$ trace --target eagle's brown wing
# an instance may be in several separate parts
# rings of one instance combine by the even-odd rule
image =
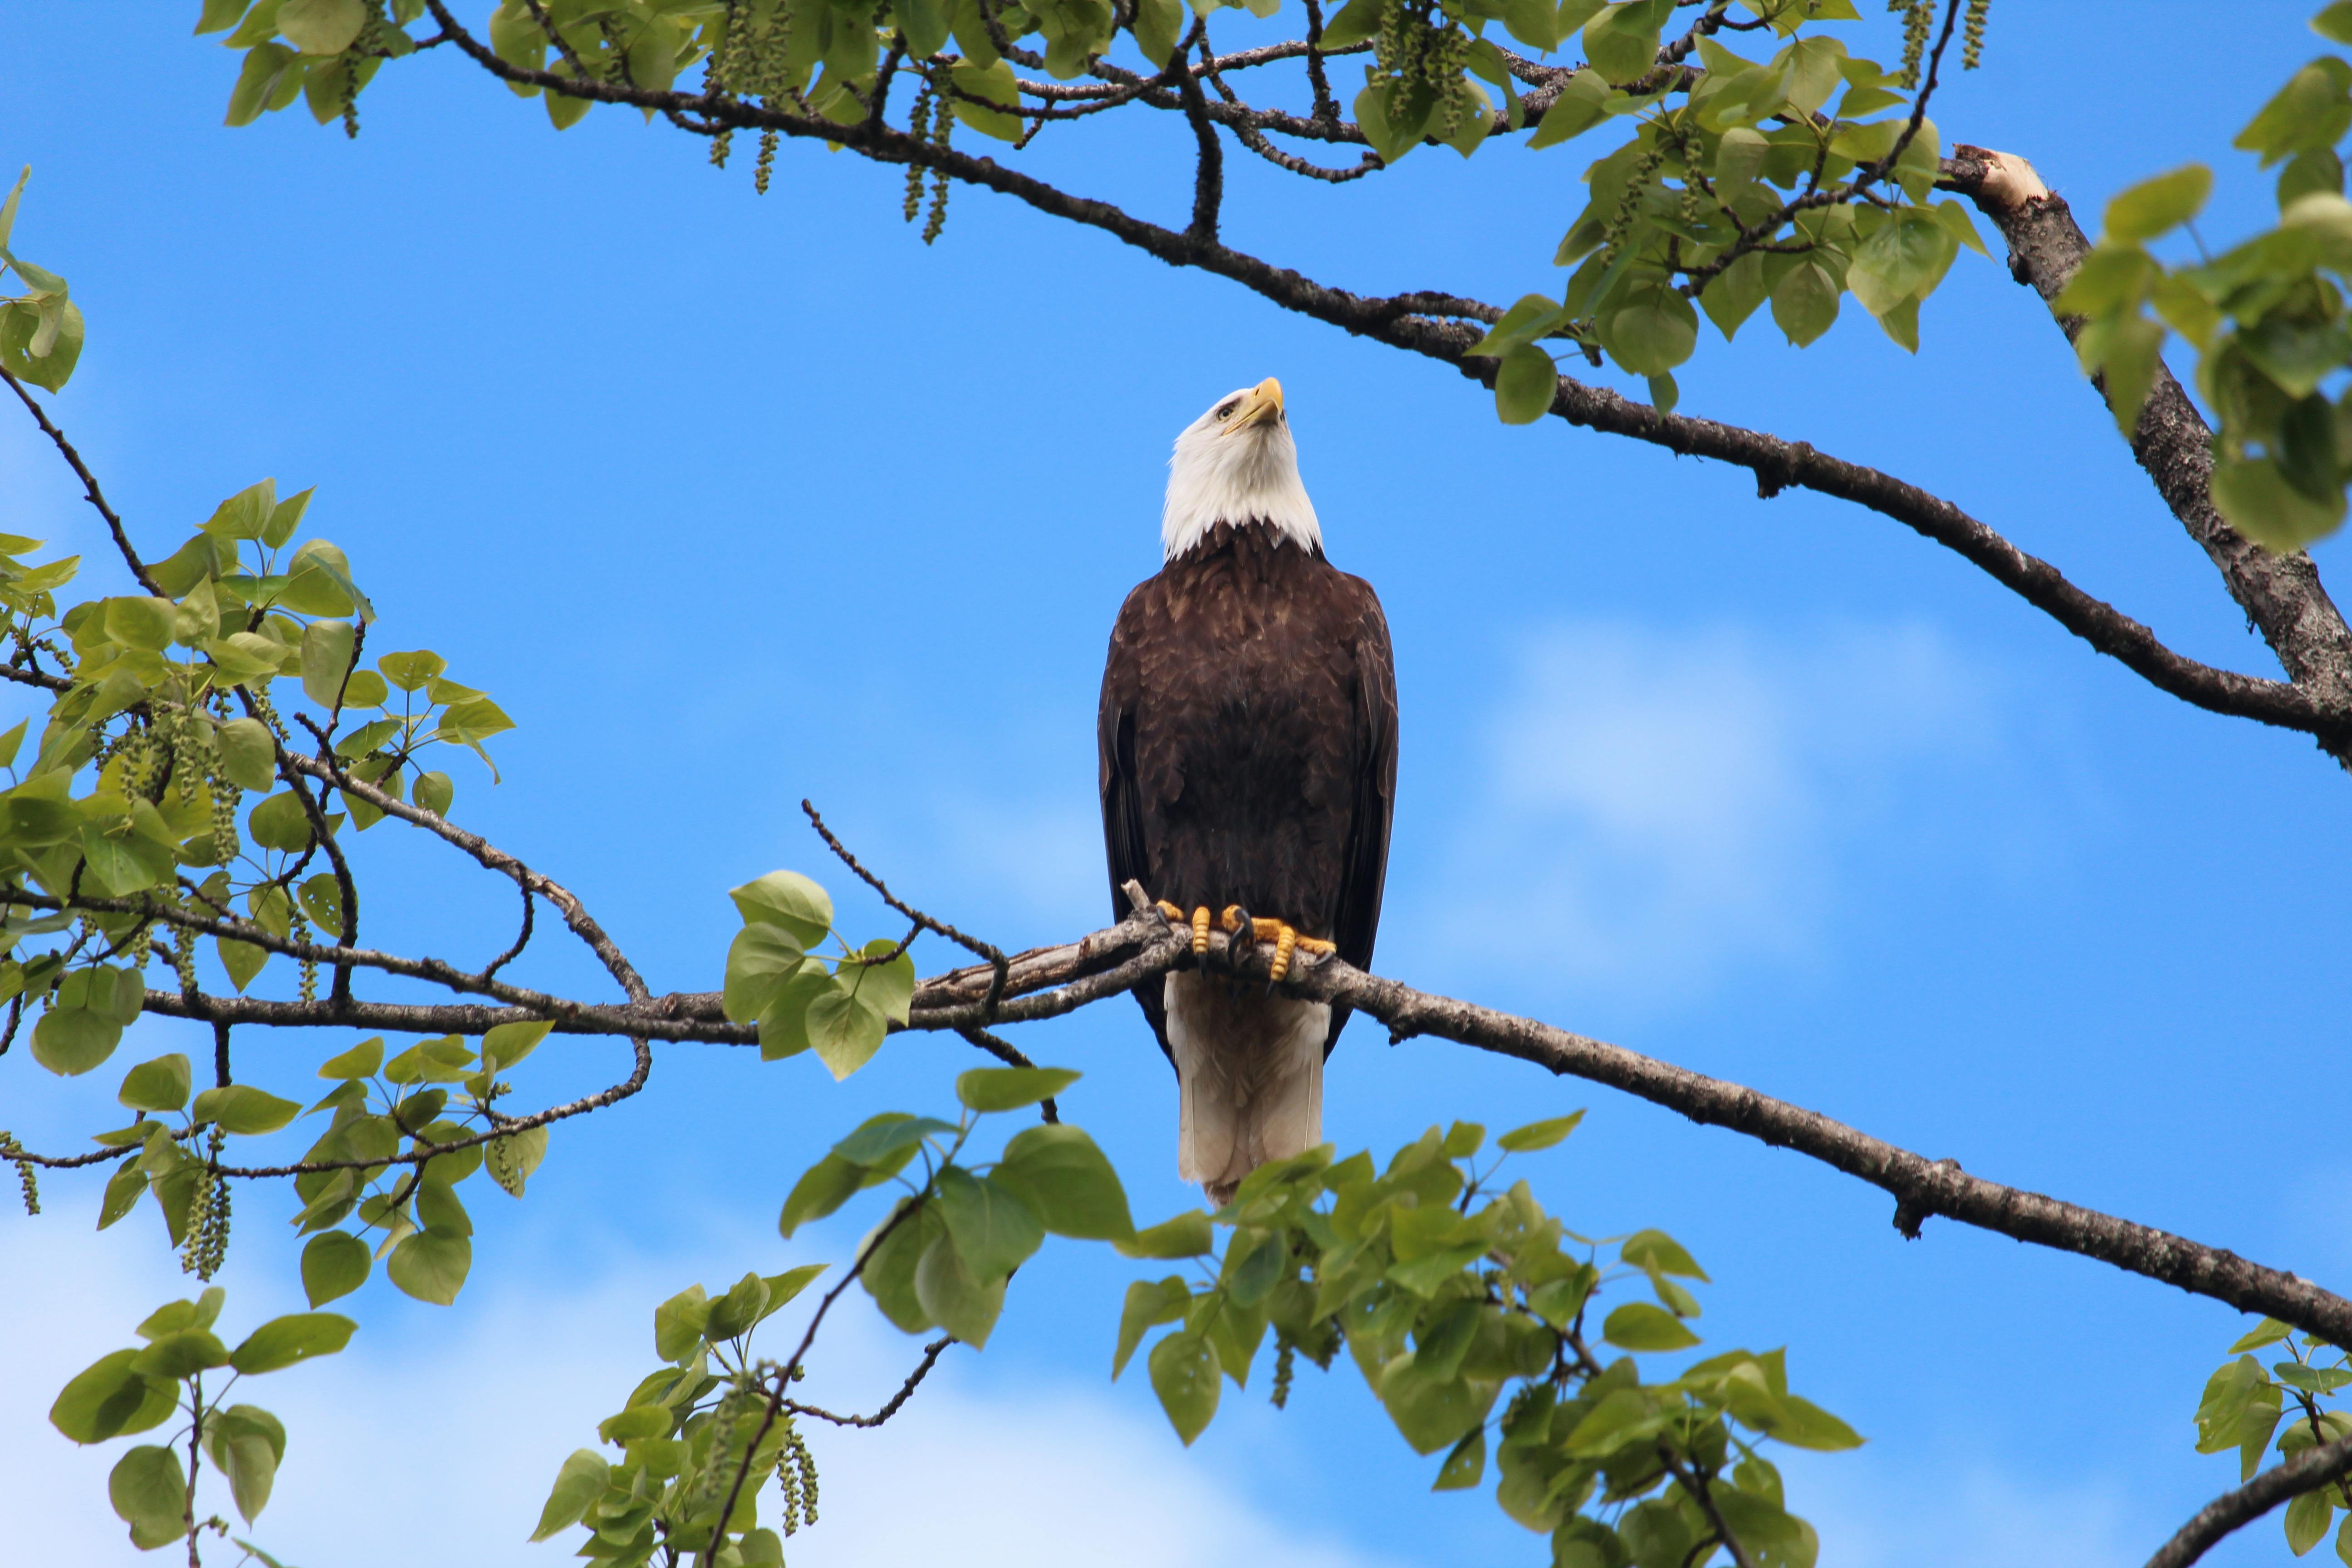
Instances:
[[[1098,708],[1098,781],[1113,921],[1124,921],[1131,910],[1122,887],[1129,879],[1150,885],[1136,752],[1136,717],[1141,680],[1141,661],[1134,636],[1143,599],[1154,585],[1150,581],[1130,592],[1113,630]],[[1170,1051],[1161,987],[1156,980],[1134,991],[1164,1054]]]
[[[1361,579],[1341,574],[1341,580],[1360,597],[1354,634],[1356,755],[1352,762],[1353,804],[1332,938],[1341,957],[1358,969],[1370,969],[1381,906],[1394,802],[1398,751],[1398,712],[1392,652],[1387,623],[1374,590]],[[1350,1014],[1347,1008],[1335,1008],[1325,1048],[1328,1058]]]

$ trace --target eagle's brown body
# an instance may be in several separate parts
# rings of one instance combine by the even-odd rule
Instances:
[[[1304,936],[1328,938],[1350,964],[1369,966],[1379,918],[1396,778],[1396,690],[1386,621],[1372,588],[1266,525],[1219,525],[1129,595],[1113,631],[1098,715],[1099,778],[1114,914],[1128,911],[1119,886],[1133,878],[1156,900],[1288,921]],[[1136,993],[1184,1087],[1181,1169],[1219,1196],[1253,1166],[1320,1142],[1320,1067],[1347,1019],[1344,1012],[1188,973]]]

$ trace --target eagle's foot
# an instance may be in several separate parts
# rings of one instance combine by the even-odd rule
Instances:
[[[1220,923],[1225,931],[1241,936],[1247,922],[1246,940],[1274,942],[1276,951],[1270,966],[1269,980],[1277,983],[1286,978],[1297,950],[1322,954],[1336,952],[1336,945],[1329,941],[1302,935],[1287,922],[1269,918],[1250,919],[1237,904],[1225,909]],[[1199,930],[1197,911],[1195,931]]]
[[[1211,913],[1205,905],[1194,909],[1191,920],[1192,950],[1196,958],[1205,955],[1208,947]]]

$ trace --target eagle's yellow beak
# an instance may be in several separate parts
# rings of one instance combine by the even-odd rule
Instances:
[[[1277,379],[1269,376],[1251,390],[1234,424],[1238,427],[1281,422],[1284,415],[1284,403],[1282,388]]]

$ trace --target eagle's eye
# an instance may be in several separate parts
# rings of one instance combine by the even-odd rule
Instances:
[[[1219,421],[1226,420],[1238,405],[1239,399],[1235,399],[1223,405],[1216,410],[1216,416]]]

